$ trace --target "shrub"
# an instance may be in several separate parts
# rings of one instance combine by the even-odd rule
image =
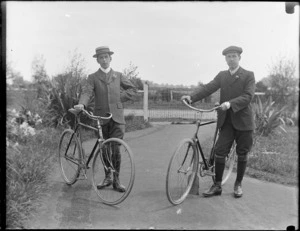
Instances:
[[[81,85],[85,79],[75,78],[70,72],[65,74],[61,74],[55,77],[52,82],[52,87],[50,91],[49,90],[49,95],[47,99],[47,112],[48,116],[47,123],[48,126],[56,127],[61,126],[65,127],[67,125],[73,127],[75,122],[75,118],[68,110],[74,106],[74,105],[78,104],[80,95],[82,91]],[[93,105],[94,101],[92,97],[89,103],[87,110],[93,111]],[[87,120],[87,117],[83,117],[82,121],[89,124],[91,120]]]
[[[57,138],[55,138],[60,136],[54,131],[47,131],[27,141],[26,145],[18,145],[18,143],[9,143],[6,148],[7,155],[6,164],[6,175],[7,179],[6,184],[6,210],[7,228],[22,228],[23,224],[37,207],[40,199],[43,196],[47,189],[47,179],[53,166],[52,162],[53,152],[54,152],[53,147],[57,147]],[[48,141],[52,144],[47,144]]]
[[[7,133],[7,138],[14,142],[19,141],[23,142],[21,143],[26,143],[27,139],[36,134],[36,132],[34,128],[39,126],[42,122],[42,120],[38,114],[33,114],[29,111],[23,108],[20,112],[18,112],[14,109],[7,109],[7,119],[6,123]]]
[[[151,127],[151,124],[149,122],[145,122],[143,117],[139,116],[135,116],[134,114],[130,114],[126,116],[125,117],[126,124],[125,127],[125,132],[128,132],[143,129],[149,127]]]
[[[24,228],[23,225],[25,221],[29,218],[31,213],[37,206],[42,195],[46,192],[47,186],[47,178],[52,168],[53,153],[58,143],[59,135],[60,131],[48,128],[44,130],[37,130],[37,120],[27,111],[25,115],[22,113],[18,113],[14,110],[8,109],[6,125],[7,125],[6,138],[6,203],[6,214],[7,228]],[[28,121],[32,121],[29,125]]]
[[[260,135],[267,136],[277,128],[279,128],[283,131],[286,132],[282,125],[286,125],[282,117],[282,113],[286,110],[286,106],[282,107],[281,109],[277,109],[277,108],[273,106],[274,102],[271,97],[263,104],[262,103],[259,97],[258,96],[256,103],[253,104],[254,115],[256,127],[255,133],[256,135]]]

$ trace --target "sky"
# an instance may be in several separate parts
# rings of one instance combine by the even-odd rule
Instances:
[[[109,46],[113,53],[111,66],[114,70],[122,72],[131,63],[136,66],[141,79],[161,84],[186,85],[196,85],[200,82],[207,83],[215,77],[219,71],[228,69],[225,58],[222,54],[223,49],[232,45],[240,46],[243,50],[240,66],[255,73],[256,82],[268,75],[272,66],[283,57],[293,61],[299,66],[299,5],[295,6],[295,14],[286,14],[284,2],[183,2],[179,1],[169,2],[120,2],[52,1],[34,2],[8,1],[5,6],[6,12],[6,56],[7,60],[15,71],[20,72],[25,80],[31,81],[32,69],[32,63],[35,57],[44,56],[47,74],[51,77],[63,72],[70,62],[70,57],[75,51],[84,57],[87,75],[93,73],[99,69],[99,65],[93,57],[96,48],[100,46]]]

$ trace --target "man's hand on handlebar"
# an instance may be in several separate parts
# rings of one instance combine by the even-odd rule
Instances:
[[[74,105],[74,109],[77,109],[75,110],[80,111],[84,109],[84,105],[82,104],[77,104],[79,105]]]
[[[221,110],[225,111],[229,109],[231,105],[230,106],[230,102],[223,102],[220,106]]]
[[[192,102],[191,97],[188,95],[183,95],[181,98],[182,102],[184,100],[189,104],[193,103]]]

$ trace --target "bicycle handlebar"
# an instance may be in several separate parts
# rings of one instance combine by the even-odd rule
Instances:
[[[200,112],[211,112],[218,109],[219,107],[220,109],[220,105],[218,106],[216,106],[210,109],[202,109],[196,108],[192,106],[184,99],[182,100],[185,105],[193,110]]]
[[[67,110],[76,115],[82,112],[87,115],[90,119],[97,120],[110,119],[112,118],[112,114],[110,113],[106,113],[110,116],[106,117],[98,116],[94,116],[92,112],[88,112],[88,111],[84,109],[78,110],[73,108],[69,108],[71,109]]]

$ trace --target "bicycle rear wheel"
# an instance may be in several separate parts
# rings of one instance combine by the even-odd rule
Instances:
[[[198,166],[199,158],[196,147],[195,148],[194,142],[190,139],[183,139],[178,146],[170,161],[167,172],[166,185],[166,192],[168,200],[174,205],[178,205],[184,201],[190,191],[196,175],[198,170]]]
[[[78,176],[80,172],[80,168],[79,164],[81,163],[82,153],[81,145],[76,135],[73,130],[69,129],[66,129],[62,134],[60,139],[59,146],[59,158],[61,173],[63,178],[68,185],[70,185],[74,184],[77,180]]]
[[[223,179],[221,184],[224,185],[227,181],[231,175],[232,172],[234,168],[236,168],[237,163],[236,156],[237,158],[236,151],[236,144],[234,143],[227,157],[226,156],[225,165],[223,176]]]
[[[127,144],[123,140],[116,138],[109,138],[103,142],[101,152],[98,150],[93,160],[92,171],[92,178],[93,186],[98,196],[103,203],[111,205],[115,205],[120,203],[126,199],[131,191],[134,182],[135,176],[135,167],[133,158],[133,154],[131,150]],[[103,181],[105,179],[106,175],[110,175],[113,182],[115,181],[118,176],[120,182],[125,188],[125,192],[119,192],[114,189],[114,183],[106,187],[101,188],[97,188]],[[104,165],[111,168],[110,173],[105,169]],[[105,161],[103,158],[107,153]],[[119,159],[116,161],[117,157]]]

